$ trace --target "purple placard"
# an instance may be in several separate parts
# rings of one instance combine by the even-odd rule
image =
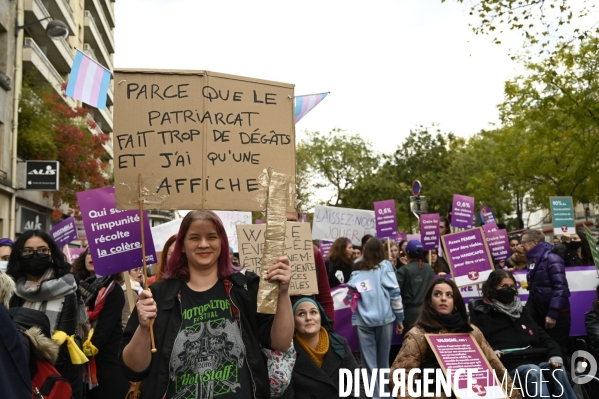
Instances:
[[[474,215],[474,198],[457,194],[454,194],[453,199],[451,222],[451,226],[459,228],[464,228],[469,229],[473,227]]]
[[[473,377],[472,386],[468,388],[467,373],[458,374],[458,386],[451,385],[456,397],[462,398],[467,397],[502,398],[506,397],[487,360],[474,340],[473,335],[466,333],[458,333],[456,334],[426,334],[425,336],[434,352],[442,368],[445,373],[449,372],[452,383],[457,369],[467,369],[478,370],[471,376]],[[472,396],[468,391],[473,390],[477,395]],[[497,378],[503,378],[503,375],[498,375]]]
[[[395,200],[386,200],[384,201],[380,201],[374,202],[376,233],[377,238],[394,238],[398,233],[396,215]]]
[[[77,260],[80,255],[85,251],[85,248],[66,248],[62,251],[64,252],[68,259],[68,262],[72,264],[75,260]]]
[[[263,223],[262,219],[257,219],[255,222],[255,224],[262,224]]]
[[[72,216],[56,224],[51,230],[51,235],[54,240],[59,247],[63,247],[78,238],[76,225],[75,222],[75,218]]]
[[[134,210],[120,211],[116,209],[116,200],[113,186],[77,193],[91,254],[96,273],[105,276],[143,266],[139,212]],[[156,263],[156,255],[146,210],[144,212],[144,223],[146,251],[146,260],[148,264]]]
[[[495,222],[491,222],[482,226],[486,239],[489,250],[495,261],[507,260],[511,253],[508,236],[506,230],[498,228]]]
[[[480,215],[482,223],[485,224],[496,222],[495,217],[493,211],[490,207],[486,206],[483,206],[480,211]]]
[[[319,243],[319,248],[323,258],[326,258],[326,256],[329,252],[333,244],[333,242],[331,241],[321,240]]]
[[[403,232],[399,232],[393,239],[398,245],[402,240],[407,240],[407,234]]]
[[[439,214],[421,214],[420,217],[420,229],[422,238],[423,250],[427,251],[434,249],[438,249],[439,245],[440,232],[439,229],[439,223],[440,219]]]
[[[302,214],[302,222],[305,223],[307,222],[307,214],[303,213],[305,214]]]
[[[481,227],[469,230],[442,236],[445,250],[448,257],[447,260],[451,269],[454,280],[458,287],[481,283],[487,280],[489,275],[494,270]]]

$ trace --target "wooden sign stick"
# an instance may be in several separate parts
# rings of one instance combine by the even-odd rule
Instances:
[[[139,204],[140,224],[141,234],[142,254],[144,281],[147,286],[148,280],[147,271],[145,239],[145,231],[143,209],[142,184],[142,176],[141,172],[138,176],[139,188]],[[156,354],[157,350],[155,344],[153,328],[153,319],[149,319],[149,327],[152,347],[151,352]],[[149,290],[149,285],[144,289]]]

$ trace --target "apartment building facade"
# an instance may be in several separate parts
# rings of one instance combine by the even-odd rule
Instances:
[[[18,112],[23,76],[33,76],[35,85],[52,87],[59,94],[68,78],[77,48],[112,71],[115,50],[114,33],[115,24],[114,1],[108,0],[0,0],[0,237],[15,237],[28,228],[34,227],[50,231],[52,204],[50,198],[44,198],[42,192],[25,190],[25,164],[18,156],[16,149],[18,133]],[[112,158],[112,148],[114,81],[110,83],[106,110],[99,110],[70,98],[61,97],[68,106],[82,106],[90,109],[90,116],[96,123],[97,127],[89,130],[94,134],[102,132],[109,134],[111,139],[104,148]],[[69,31],[67,38],[51,38],[45,28],[54,20],[62,21]]]

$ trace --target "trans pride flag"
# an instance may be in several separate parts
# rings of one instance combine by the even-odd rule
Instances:
[[[107,93],[110,81],[111,75],[110,71],[89,57],[78,49],[71,71],[66,91],[67,95],[99,109],[105,109],[106,105]]]
[[[329,93],[328,92],[324,93],[314,94],[309,95],[295,96],[295,122],[296,124],[309,112],[325,98]]]

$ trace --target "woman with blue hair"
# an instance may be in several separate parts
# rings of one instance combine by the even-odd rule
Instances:
[[[281,398],[307,399],[339,397],[339,390],[347,387],[340,387],[339,369],[348,369],[352,371],[359,367],[345,339],[332,331],[332,324],[320,304],[310,297],[302,297],[292,306],[295,325],[294,346],[297,352],[297,359],[293,369],[291,383]],[[361,385],[359,398],[366,398]]]

